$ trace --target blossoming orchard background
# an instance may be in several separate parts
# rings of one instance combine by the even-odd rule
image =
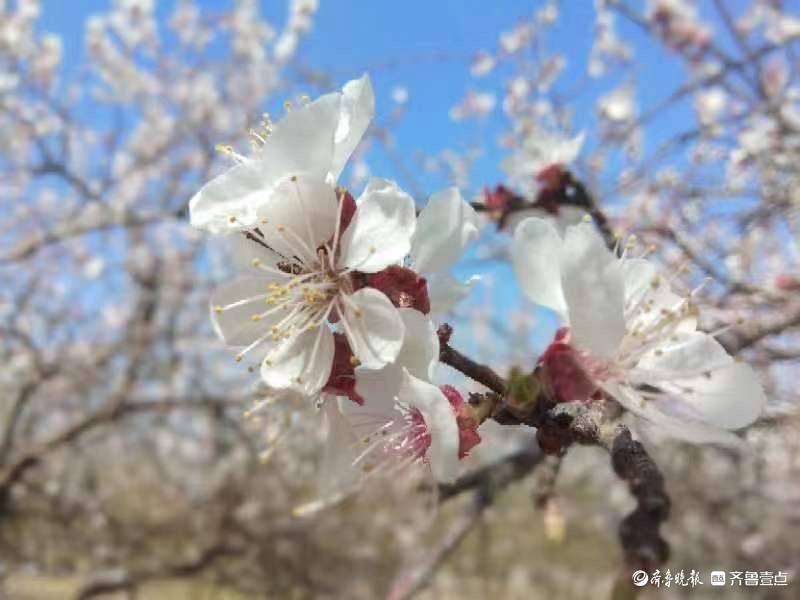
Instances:
[[[725,587],[725,598],[795,598],[800,571],[800,443],[796,383],[800,353],[800,187],[800,5],[782,0],[665,0],[376,2],[372,1],[0,0],[0,597],[17,599],[108,598],[473,598],[724,597],[711,584],[711,571],[757,572],[759,585]],[[467,297],[434,322],[452,327],[439,339],[513,383],[512,366],[530,372],[556,332],[560,319],[532,302],[559,309],[512,269],[514,227],[531,215],[519,238],[551,226],[556,235],[590,230],[632,256],[646,255],[671,284],[691,295],[691,316],[732,355],[756,369],[767,403],[734,443],[689,445],[674,438],[690,436],[672,421],[634,429],[663,478],[654,499],[668,497],[672,510],[661,528],[671,554],[653,558],[661,586],[629,587],[631,547],[650,548],[662,522],[626,520],[641,499],[633,479],[597,445],[573,444],[561,455],[531,427],[484,422],[454,484],[438,485],[423,464],[365,481],[355,494],[336,495],[328,422],[309,399],[285,394],[254,414],[250,407],[267,398],[257,372],[233,360],[208,321],[211,291],[236,274],[230,248],[190,226],[189,201],[205,183],[232,166],[228,145],[247,155],[250,131],[269,113],[273,123],[368,72],[374,90],[375,115],[338,182],[358,197],[372,175],[393,180],[414,200],[422,224],[429,197],[451,185],[475,208],[476,237],[450,272],[461,281],[479,274]],[[736,430],[746,406],[762,406],[744,385],[712,424]],[[435,382],[457,386],[464,398],[487,389],[450,368],[452,353],[436,368]],[[548,196],[553,163],[570,176],[570,201]],[[685,585],[665,586],[664,570],[686,573]],[[693,570],[705,585],[688,585]]]

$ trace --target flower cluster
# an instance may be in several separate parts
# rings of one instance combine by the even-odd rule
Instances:
[[[448,273],[478,233],[477,215],[454,187],[433,195],[418,215],[414,200],[393,181],[371,178],[358,199],[336,182],[367,129],[374,113],[374,94],[367,76],[346,84],[342,90],[294,107],[276,124],[267,118],[253,135],[254,149],[247,157],[222,147],[238,164],[205,185],[190,201],[192,225],[231,240],[240,275],[213,293],[211,315],[214,328],[227,345],[236,349],[236,358],[257,364],[264,384],[278,395],[290,392],[314,399],[324,409],[329,435],[327,477],[344,484],[423,462],[439,481],[453,480],[459,463],[479,441],[480,418],[454,387],[433,384],[441,344],[431,317],[446,311],[466,296],[473,281],[459,282]],[[692,293],[680,296],[644,257],[630,258],[627,252],[609,251],[603,238],[589,221],[572,226],[559,217],[558,207],[565,202],[582,211],[589,206],[577,196],[585,192],[567,168],[583,144],[583,134],[571,139],[549,136],[529,140],[505,165],[514,182],[527,178],[538,183],[536,202],[528,206],[551,218],[529,217],[515,224],[511,263],[527,298],[558,313],[564,323],[539,360],[535,374],[548,397],[556,402],[611,400],[663,431],[693,442],[736,442],[730,432],[754,422],[766,402],[756,375],[748,366],[734,361],[712,335],[698,331]],[[487,196],[486,207],[506,214],[518,197],[502,186]]]
[[[513,266],[527,298],[556,312],[564,324],[539,360],[541,377],[556,401],[590,400],[608,395],[634,414],[666,433],[691,442],[737,443],[729,432],[750,425],[762,412],[766,399],[755,372],[747,365],[733,360],[713,335],[697,330],[696,309],[692,301],[695,291],[681,297],[671,287],[672,279],[660,275],[653,264],[644,258],[629,258],[627,247],[620,257],[608,250],[593,226],[587,222],[568,228],[563,239],[550,222],[531,217],[520,224],[515,233],[512,254]]]
[[[240,276],[217,289],[212,298],[212,322],[219,336],[236,351],[236,360],[255,359],[265,384],[274,390],[292,390],[330,405],[328,416],[347,420],[352,439],[335,439],[343,451],[356,450],[349,465],[373,472],[376,463],[396,465],[424,460],[440,480],[453,479],[459,458],[477,441],[471,436],[460,449],[459,423],[474,434],[474,425],[465,421],[463,402],[453,388],[441,389],[431,383],[440,347],[429,315],[446,311],[467,294],[473,281],[459,282],[448,273],[478,231],[475,213],[454,187],[433,195],[418,216],[413,199],[393,181],[372,178],[358,199],[336,184],[344,166],[369,126],[374,110],[374,94],[367,76],[344,85],[343,90],[293,108],[276,124],[267,119],[253,132],[254,150],[248,157],[222,147],[238,164],[205,185],[190,201],[192,225],[232,240]],[[362,429],[366,421],[374,431],[365,435]],[[361,439],[370,440],[364,449],[357,445]],[[337,396],[353,402],[336,402]]]

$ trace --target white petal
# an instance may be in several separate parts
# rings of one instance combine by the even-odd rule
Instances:
[[[303,106],[293,108],[274,124],[272,133],[267,137],[264,145],[260,147],[254,155],[254,160],[258,161],[264,179],[274,184],[289,175],[307,174],[322,180],[326,179],[331,168],[334,152],[334,137],[339,124],[341,101],[341,93],[331,93]]]
[[[279,389],[289,388],[310,396],[316,394],[326,384],[331,372],[335,348],[333,334],[327,326],[323,325],[315,329],[308,330],[285,340],[267,354],[261,369],[262,378],[267,385]]]
[[[703,332],[695,331],[676,334],[642,356],[638,362],[635,371],[642,372],[641,379],[643,383],[646,378],[651,385],[658,385],[658,379],[690,378],[701,374],[705,371],[711,371],[731,364],[733,360],[715,338]]]
[[[270,202],[260,208],[258,228],[263,234],[266,243],[287,260],[297,258],[305,262],[316,260],[316,249],[333,238],[336,223],[338,207],[336,196],[333,188],[321,179],[305,176],[283,179],[273,192]]]
[[[562,250],[562,241],[549,221],[531,217],[521,222],[516,228],[511,250],[514,272],[525,296],[533,302],[553,310],[566,320],[568,316],[567,307],[562,288],[560,265],[560,257]]]
[[[213,234],[222,234],[240,230],[254,225],[257,218],[257,208],[268,199],[265,193],[268,183],[255,162],[248,161],[232,168],[205,184],[192,198],[189,203],[190,221],[192,226],[205,230]]]
[[[252,316],[263,312],[268,308],[264,301],[264,297],[267,291],[267,287],[273,280],[268,277],[241,277],[225,283],[214,291],[211,298],[211,318],[214,329],[227,345],[234,346],[246,346],[260,337],[275,323],[275,318],[264,318],[258,321],[253,321]],[[219,311],[215,308],[242,302],[237,306]]]
[[[369,75],[365,74],[359,79],[348,82],[343,88],[342,92],[341,111],[337,129],[335,133],[333,158],[330,170],[330,178],[335,182],[366,131],[374,115],[375,109],[375,100],[372,86]]]
[[[637,306],[652,288],[656,280],[657,274],[655,266],[650,262],[644,259],[627,259],[621,263],[625,290],[625,298],[626,306]]]
[[[688,413],[696,418],[713,426],[728,429],[738,429],[753,423],[763,411],[766,401],[765,394],[756,374],[750,366],[743,363],[734,362],[726,366],[713,370],[707,374],[687,379],[676,380],[672,383],[665,383],[661,386],[667,392],[671,392],[675,399],[685,404]]]
[[[626,386],[612,385],[603,385],[607,392],[629,411],[647,422],[655,432],[673,437],[690,443],[701,444],[709,443],[722,445],[739,449],[743,444],[739,438],[729,432],[707,424],[684,417],[678,417],[666,411],[663,403],[652,400],[645,400],[634,391]]]
[[[413,377],[406,371],[404,375],[403,384],[398,395],[400,401],[420,411],[424,420],[431,438],[431,444],[428,450],[428,457],[433,474],[439,482],[451,482],[455,480],[458,474],[459,432],[455,414],[449,402],[441,390],[434,385]]]
[[[413,199],[393,182],[372,178],[357,203],[357,209],[351,222],[341,240],[341,253],[340,264],[352,269],[370,273],[379,271],[391,264],[398,264],[409,252],[411,238],[415,230],[416,216]]]
[[[323,407],[327,429],[327,433],[321,473],[325,476],[322,493],[329,493],[356,483],[362,473],[351,465],[358,440],[348,420],[340,409],[340,405],[336,398],[330,397],[324,402]],[[352,401],[346,400],[345,402],[352,405]]]
[[[434,370],[438,362],[440,346],[436,329],[430,318],[418,311],[410,308],[401,308],[399,312],[405,327],[404,341],[400,352],[395,360],[395,364],[400,365],[408,370],[410,374],[418,378],[428,381],[432,379]]]
[[[376,370],[358,367],[355,371],[357,393],[365,399],[365,406],[372,411],[388,402],[393,403],[396,398],[403,380],[403,369],[406,368],[413,376],[430,381],[437,363],[439,354],[439,340],[434,326],[430,319],[418,311],[410,308],[398,309],[405,327],[405,333],[401,349],[394,362]]]
[[[444,314],[452,310],[456,305],[467,297],[475,284],[480,280],[480,276],[474,276],[463,282],[447,274],[441,274],[428,279],[428,294],[430,302],[431,314],[438,315]]]
[[[568,310],[573,343],[599,357],[609,359],[616,355],[625,332],[623,275],[619,260],[607,249],[603,240],[589,222],[568,229],[561,254],[562,289]]]
[[[350,295],[345,305],[343,325],[353,353],[365,368],[377,369],[395,360],[402,347],[405,329],[402,318],[397,310],[383,293],[372,288],[364,288]]]
[[[394,403],[402,383],[403,373],[402,367],[396,363],[390,363],[379,369],[368,369],[360,366],[355,369],[356,391],[364,400],[364,407],[369,413],[391,414],[394,410]]]
[[[228,248],[236,270],[250,275],[260,277],[264,275],[265,270],[259,267],[277,268],[277,264],[283,260],[281,256],[266,246],[264,241],[252,234],[254,238],[248,238],[244,232],[237,232],[223,238]]]
[[[413,267],[416,271],[426,274],[445,272],[454,265],[463,254],[468,244],[478,236],[478,218],[473,208],[463,200],[457,188],[452,187],[432,195],[424,209],[419,214],[410,252]]]

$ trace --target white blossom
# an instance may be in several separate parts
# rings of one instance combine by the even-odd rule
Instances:
[[[253,133],[259,144],[251,156],[234,155],[238,164],[205,185],[190,201],[190,215],[192,225],[216,234],[243,230],[258,224],[260,210],[269,203],[278,190],[286,191],[288,181],[293,177],[302,177],[304,181],[318,181],[332,188],[349,158],[364,134],[374,114],[374,95],[369,78],[365,75],[361,79],[348,82],[340,93],[327,94],[308,104],[290,111],[277,124],[265,123],[265,131]]]
[[[415,226],[414,201],[390,181],[372,179],[359,199],[351,223],[342,231],[344,197],[337,198],[333,188],[323,181],[298,175],[276,187],[270,201],[258,211],[259,219],[258,232],[237,240],[237,259],[243,267],[249,264],[253,272],[222,286],[212,297],[212,316],[217,332],[228,345],[243,347],[236,356],[239,360],[251,351],[267,349],[261,361],[261,378],[270,386],[277,389],[294,388],[311,396],[323,388],[331,372],[334,354],[334,338],[328,322],[337,317],[360,364],[376,368],[394,360],[402,344],[404,329],[397,310],[383,293],[373,288],[359,286],[353,272],[374,273],[400,261],[408,253]]]
[[[590,223],[569,227],[563,240],[549,221],[532,218],[520,224],[515,233],[512,259],[515,272],[526,296],[531,300],[556,312],[569,329],[560,332],[548,355],[580,369],[587,380],[581,386],[573,372],[570,379],[560,382],[567,396],[590,394],[595,386],[609,394],[627,409],[669,434],[694,442],[735,442],[727,431],[746,427],[760,415],[765,403],[764,393],[756,375],[748,365],[734,361],[712,335],[697,330],[692,294],[681,296],[671,291],[671,281],[658,274],[653,264],[642,258],[618,258],[607,249],[602,239]],[[587,400],[587,397],[567,397],[560,400]],[[557,357],[560,348],[567,352]]]
[[[432,314],[441,314],[447,312],[468,295],[473,285],[478,281],[479,277],[472,277],[463,283],[448,273],[461,257],[467,247],[479,235],[479,220],[472,206],[464,201],[457,188],[453,187],[432,195],[418,217],[416,229],[412,240],[410,252],[410,264],[413,269],[427,279],[431,310]]]
[[[394,362],[379,370],[372,370],[360,367],[356,371],[356,390],[364,401],[363,406],[344,400],[339,403],[339,415],[349,423],[345,431],[352,432],[343,439],[330,440],[343,451],[355,454],[350,463],[355,468],[369,472],[396,468],[422,461],[430,465],[433,475],[440,481],[453,481],[458,473],[459,445],[459,430],[456,420],[456,413],[442,390],[431,382],[438,361],[439,342],[434,326],[428,318],[415,309],[399,309],[407,332],[402,347]],[[349,440],[357,440],[356,446]]]
[[[511,183],[524,192],[532,194],[535,190],[535,180],[538,174],[549,167],[553,166],[568,167],[578,156],[584,143],[585,135],[583,131],[570,139],[559,133],[534,130],[525,136],[520,146],[501,163],[501,167],[507,174]]]

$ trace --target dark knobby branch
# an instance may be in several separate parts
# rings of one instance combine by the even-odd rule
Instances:
[[[599,446],[608,452],[615,472],[627,485],[638,505],[620,522],[619,535],[628,570],[651,570],[668,560],[669,546],[661,535],[660,528],[669,516],[670,502],[660,470],[644,448],[619,421],[622,409],[613,400],[606,398],[585,402],[555,403],[533,373],[521,376],[517,373],[508,381],[489,368],[465,356],[448,345],[453,328],[445,324],[439,330],[441,347],[440,360],[490,389],[493,393],[483,395],[483,401],[490,405],[489,409],[482,408],[482,412],[501,424],[522,424],[536,428],[540,446],[550,453],[563,455],[572,444]],[[445,498],[470,488],[483,477],[478,471],[471,482],[464,480],[442,490]],[[534,395],[529,402],[513,397],[520,391]],[[512,454],[510,470],[514,472],[513,463],[521,458]],[[526,378],[531,385],[520,385]],[[500,469],[497,464],[489,468]]]
[[[554,216],[558,215],[561,207],[574,207],[582,209],[593,221],[609,249],[614,249],[617,245],[618,240],[606,215],[584,184],[568,170],[559,169],[557,182],[540,190],[535,200],[531,200],[522,195],[515,193],[504,186],[498,186],[495,191],[486,193],[495,196],[502,196],[500,208],[492,207],[490,203],[472,202],[475,211],[491,213],[499,229],[503,229],[513,214],[537,209]]]
[[[453,330],[449,324],[445,323],[438,328],[437,332],[440,343],[440,361],[450,366],[470,378],[480,383],[497,394],[501,395],[505,394],[506,385],[504,379],[487,366],[480,364],[452,348],[448,343]]]

